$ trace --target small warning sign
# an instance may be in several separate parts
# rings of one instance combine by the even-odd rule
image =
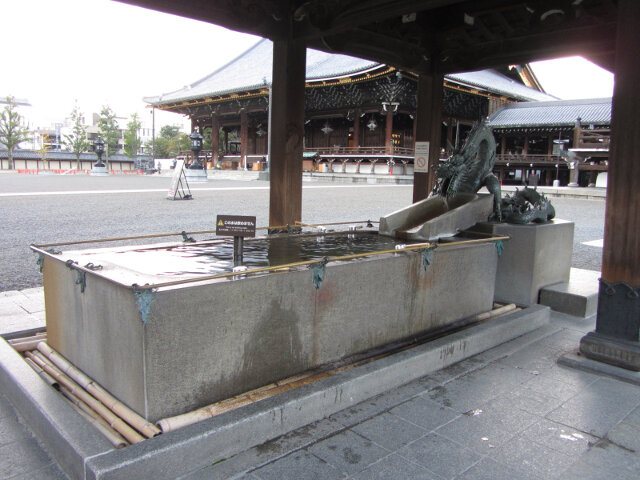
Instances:
[[[414,169],[414,172],[424,173],[428,172],[428,162],[430,146],[430,142],[426,141],[417,141],[415,144]]]
[[[216,235],[220,236],[249,237],[255,237],[256,225],[256,216],[242,216],[222,215],[218,215],[216,223]]]

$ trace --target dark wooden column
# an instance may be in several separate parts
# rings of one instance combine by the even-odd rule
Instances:
[[[212,160],[214,167],[217,163],[219,156],[219,130],[220,128],[219,123],[219,119],[217,114],[213,114],[211,120],[211,126],[212,130],[211,134],[212,152]]]
[[[272,119],[269,133],[271,141],[270,194],[269,222],[271,226],[292,225],[301,219],[302,189],[302,163],[304,127],[305,79],[306,47],[301,41],[287,40],[275,40],[273,44],[273,75],[271,111]]]
[[[240,153],[241,159],[240,163],[239,168],[244,168],[246,165],[246,157],[248,150],[248,118],[247,114],[246,109],[241,109],[240,112]]]
[[[415,141],[430,141],[429,156],[429,168],[427,173],[414,173],[413,203],[426,198],[435,185],[435,170],[438,164],[441,139],[441,122],[443,95],[443,74],[421,74],[418,83],[418,103],[416,116]]]
[[[388,154],[392,154],[391,142],[392,138],[393,128],[393,111],[391,106],[389,105],[386,113],[385,126],[385,140],[384,142],[385,150]]]
[[[637,47],[640,43],[640,3],[636,0],[619,0],[618,5],[618,20],[615,68],[615,83],[612,107],[612,120],[605,223],[605,233],[596,330],[583,338],[581,342],[581,351],[589,357],[640,372],[640,190],[637,180],[640,176],[640,99],[637,93],[637,87],[640,83],[640,64],[637,60]]]
[[[191,132],[188,133],[191,133],[196,130],[198,123],[197,119],[196,119],[193,117],[191,117]]]
[[[354,129],[352,138],[354,147],[360,147],[360,118],[361,112],[360,108],[356,108],[355,110],[353,124],[353,129]]]

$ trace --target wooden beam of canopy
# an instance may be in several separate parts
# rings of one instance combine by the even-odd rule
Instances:
[[[421,73],[435,72],[434,65],[443,73],[489,68],[499,65],[545,59],[568,54],[581,54],[597,58],[600,64],[611,65],[617,25],[617,2],[610,0],[530,0],[526,2],[507,0],[268,0],[208,1],[204,0],[117,0],[127,3],[217,24],[227,28],[276,40],[291,37],[314,49],[366,58]]]

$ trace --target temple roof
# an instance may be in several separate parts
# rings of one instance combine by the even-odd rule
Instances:
[[[579,116],[583,125],[594,124],[611,124],[611,98],[601,98],[599,99],[565,100],[561,101],[528,102],[509,104],[494,113],[487,124],[493,128],[510,128],[540,126],[573,126]]]
[[[258,89],[270,86],[272,79],[272,57],[273,53],[272,42],[267,39],[263,39],[238,57],[207,76],[181,89],[155,97],[145,97],[144,101],[152,105],[157,106],[202,98],[208,96],[215,96]],[[306,77],[307,81],[317,81],[364,73],[384,67],[383,64],[345,55],[334,54],[308,49],[307,54]],[[521,100],[548,100],[556,98],[525,86],[494,70],[483,70],[483,71],[460,73],[445,76],[447,80],[460,84],[482,89]]]

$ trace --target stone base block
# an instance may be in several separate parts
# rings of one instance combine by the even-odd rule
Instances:
[[[92,176],[107,176],[109,175],[109,171],[108,171],[106,166],[100,167],[93,166],[91,171],[90,174]]]
[[[640,342],[635,342],[617,339],[600,334],[596,332],[590,332],[582,338],[580,344],[580,352],[588,358],[626,369],[636,371],[640,371]]]
[[[185,176],[188,182],[207,182],[208,180],[207,174],[206,170],[202,169],[193,169],[185,168],[184,173],[185,171]]]
[[[475,226],[472,230],[499,235],[508,235],[511,239],[504,242],[504,249],[498,261],[495,301],[526,306],[538,303],[539,289],[555,284],[569,281],[573,243],[574,223],[563,220],[556,219],[544,224],[533,224],[523,225],[489,222],[484,222]]]
[[[596,314],[598,303],[598,279],[601,273],[593,271],[572,268],[569,282],[558,283],[541,289],[540,294],[539,303],[551,307],[552,310],[568,314],[573,316],[585,318]]]

